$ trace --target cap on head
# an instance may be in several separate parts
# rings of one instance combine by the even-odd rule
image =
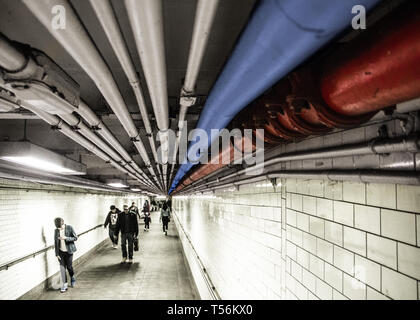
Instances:
[[[110,208],[110,210],[112,210],[116,209],[115,205],[111,205]]]

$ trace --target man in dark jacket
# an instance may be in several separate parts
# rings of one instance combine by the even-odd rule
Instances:
[[[124,263],[127,259],[127,241],[128,243],[128,263],[132,263],[133,255],[133,248],[134,238],[137,238],[139,230],[138,227],[138,222],[136,213],[132,211],[131,212],[126,204],[123,208],[124,210],[118,217],[114,234],[116,237],[121,230],[121,241],[122,255],[123,259],[122,259],[121,263]]]
[[[108,214],[106,219],[104,223],[104,227],[105,229],[109,223],[109,236],[112,242],[113,248],[117,250],[118,240],[118,236],[114,237],[115,229],[117,221],[118,215],[122,212],[117,208],[114,206],[116,205],[111,205],[110,210],[111,210]]]
[[[67,269],[71,278],[71,286],[73,287],[76,281],[74,275],[72,263],[73,259],[73,253],[77,250],[74,243],[77,239],[77,236],[72,226],[64,224],[64,219],[57,217],[54,221],[56,227],[54,235],[54,239],[55,253],[58,259],[60,264],[60,268],[62,283],[61,292],[67,291],[68,287],[67,279],[66,270]]]

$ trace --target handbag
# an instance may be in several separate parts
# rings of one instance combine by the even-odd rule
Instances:
[[[135,237],[133,243],[134,245],[134,251],[139,251],[138,240],[137,236],[136,239]]]

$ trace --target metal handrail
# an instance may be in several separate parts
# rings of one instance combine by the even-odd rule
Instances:
[[[51,249],[54,248],[54,245],[51,245],[34,252],[8,262],[4,264],[0,265],[0,271],[4,270],[8,270],[8,268],[19,263],[24,261],[30,258],[34,258],[38,255],[42,253],[46,252]],[[79,234],[78,233],[78,237],[79,237],[96,229],[103,226],[103,224],[101,224],[94,227]]]
[[[175,216],[181,229],[189,243],[190,243],[191,247],[194,252],[202,273],[206,283],[212,294],[215,300],[221,300],[221,298],[216,289],[209,275],[208,274],[206,269],[200,258],[191,241],[188,235],[184,229],[179,219],[175,209],[173,209],[174,216]]]

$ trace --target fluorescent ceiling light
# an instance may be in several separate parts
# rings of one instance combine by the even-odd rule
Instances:
[[[56,173],[66,175],[82,175],[86,174],[86,165],[71,159],[65,157],[61,155],[27,141],[22,141],[18,142],[0,142],[0,159],[3,160],[43,171]]]
[[[140,192],[143,190],[136,188],[131,188],[130,190],[134,192]]]
[[[125,188],[129,186],[126,185],[121,183],[117,183],[117,182],[115,183],[108,183],[109,186],[117,188]]]
[[[108,179],[106,182],[107,185],[112,187],[119,188],[127,188],[129,187],[123,180],[119,179]]]

